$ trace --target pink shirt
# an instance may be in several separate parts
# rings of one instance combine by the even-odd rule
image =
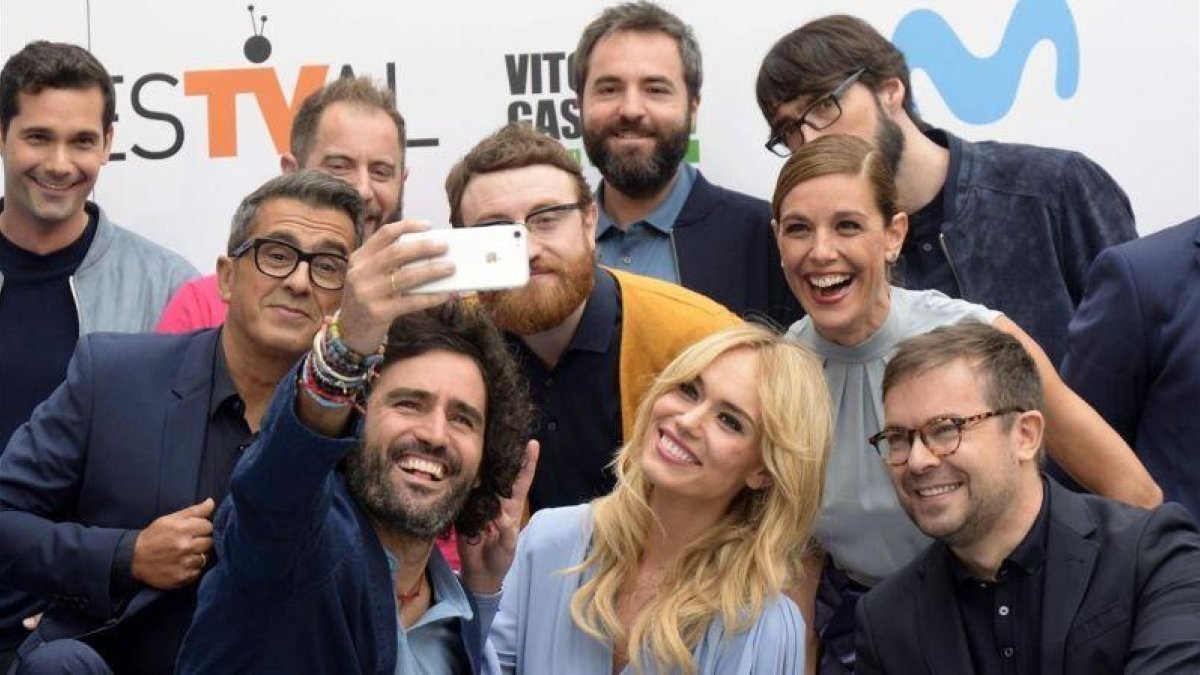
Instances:
[[[187,282],[181,286],[167,304],[155,329],[159,333],[182,333],[223,325],[227,310],[227,305],[220,297],[216,275],[209,275]]]

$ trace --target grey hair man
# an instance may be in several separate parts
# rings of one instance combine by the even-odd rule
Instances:
[[[78,345],[64,383],[15,434],[0,462],[0,564],[7,587],[39,599],[45,611],[35,633],[20,646],[16,672],[125,673],[170,673],[195,606],[197,582],[213,564],[211,514],[228,493],[231,471],[262,425],[264,412],[275,389],[346,296],[389,295],[401,306],[420,309],[428,300],[403,296],[403,289],[447,273],[434,266],[407,267],[407,262],[441,253],[440,246],[394,240],[417,225],[395,222],[380,230],[380,245],[361,249],[363,202],[352,185],[320,172],[306,170],[275,177],[246,198],[235,214],[226,253],[218,261],[218,282],[231,310],[224,327],[179,335],[88,335]]]

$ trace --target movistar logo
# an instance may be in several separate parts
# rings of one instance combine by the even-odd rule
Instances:
[[[1078,87],[1079,73],[1079,48],[1077,30],[1066,0],[1018,0],[998,49],[991,55],[980,57],[968,51],[949,24],[935,12],[924,9],[911,12],[902,19],[896,29],[892,41],[906,56],[911,70],[922,69],[927,73],[951,111],[965,123],[985,124],[1000,120],[1011,110],[1029,54],[1038,43],[1047,39],[1054,47],[1057,60],[1055,78],[1057,95],[1064,99],[1074,96]]]

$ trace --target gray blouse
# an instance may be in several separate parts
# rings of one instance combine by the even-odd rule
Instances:
[[[968,318],[991,324],[1001,313],[933,291],[914,291],[893,287],[888,317],[878,331],[861,344],[847,348],[820,337],[808,316],[797,322],[788,330],[788,337],[813,349],[823,359],[826,378],[834,408],[834,446],[828,463],[822,508],[814,534],[838,565],[860,583],[873,586],[909,561],[931,541],[918,530],[900,507],[885,466],[866,439],[883,427],[882,382],[886,365],[900,341]]]

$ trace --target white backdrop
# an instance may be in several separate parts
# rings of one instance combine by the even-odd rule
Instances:
[[[557,124],[568,148],[582,149],[564,55],[572,50],[580,30],[607,2],[531,0],[519,3],[259,0],[253,14],[268,17],[262,32],[272,49],[266,61],[252,63],[243,51],[255,30],[245,1],[163,2],[137,0],[0,0],[0,60],[34,39],[63,40],[88,46],[119,80],[114,151],[125,155],[104,167],[94,196],[115,220],[185,254],[201,271],[210,271],[225,239],[230,215],[242,196],[278,171],[278,154],[263,109],[281,132],[298,80],[309,84],[337,76],[344,66],[383,79],[392,70],[411,139],[405,214],[443,223],[448,215],[441,183],[451,164],[479,138],[507,121],[511,112],[541,111],[541,122]],[[830,0],[745,0],[736,3],[664,1],[697,31],[704,55],[705,78],[698,124],[699,166],[713,181],[768,199],[780,161],[762,148],[767,128],[754,102],[754,79],[763,54],[776,39],[811,18],[838,11],[854,11],[906,48],[914,67],[913,90],[925,120],[971,139],[993,138],[1078,149],[1102,164],[1129,193],[1143,235],[1200,213],[1200,4],[1193,0],[877,0],[849,4]],[[902,41],[897,26],[911,30]]]

